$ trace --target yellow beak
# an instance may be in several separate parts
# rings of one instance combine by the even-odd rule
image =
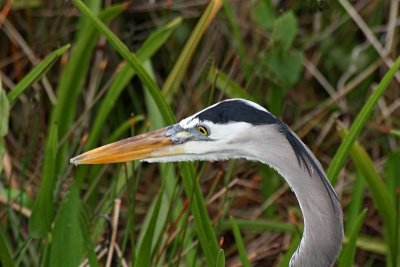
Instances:
[[[132,137],[103,146],[89,151],[75,157],[70,160],[70,163],[77,165],[80,164],[99,164],[123,162],[152,158],[181,154],[183,149],[181,145],[175,145],[171,137],[166,135],[167,127],[155,131]]]

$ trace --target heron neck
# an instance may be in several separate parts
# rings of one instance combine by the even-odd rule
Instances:
[[[342,212],[339,201],[335,198],[331,199],[322,184],[317,177],[311,177],[299,169],[296,176],[282,172],[282,176],[287,180],[297,198],[303,214],[304,226],[303,235],[299,246],[293,255],[290,262],[290,266],[295,267],[299,266],[318,267],[316,266],[328,267],[333,265],[341,248],[343,235]],[[302,181],[312,180],[312,182],[302,182]]]
[[[304,266],[309,267],[327,267],[332,266],[341,248],[343,235],[343,217],[340,203],[337,198],[329,183],[324,185],[323,181],[314,168],[309,172],[304,166],[300,164],[293,149],[284,137],[280,140],[276,140],[276,134],[275,138],[273,143],[255,144],[257,148],[253,147],[253,157],[258,160],[269,165],[278,171],[278,172],[287,182],[296,196],[303,214],[304,226],[304,230],[300,245],[291,258],[290,265],[292,267]],[[299,141],[309,153],[310,159],[315,161],[317,166],[321,171],[324,179],[326,179],[325,175],[320,164],[314,156],[299,139]],[[267,135],[270,131],[263,131],[263,136],[261,140],[268,140]]]

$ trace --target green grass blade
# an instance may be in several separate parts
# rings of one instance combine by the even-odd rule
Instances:
[[[95,27],[89,23],[83,23],[82,20],[87,21],[83,18],[81,21],[81,30],[77,35],[76,41],[70,57],[61,75],[57,92],[57,103],[52,110],[51,115],[51,121],[59,123],[57,125],[53,124],[49,127],[57,127],[60,139],[63,138],[70,128],[77,109],[76,108],[78,101],[79,92],[82,90],[86,75],[87,72],[90,66],[90,61],[93,55],[93,51],[99,38],[99,35]],[[124,9],[125,5],[114,5],[99,13],[99,18],[107,22],[111,20],[121,13]],[[59,153],[57,160],[57,168],[62,169],[68,162],[66,159],[67,144],[61,147]],[[97,9],[94,3],[93,8]],[[80,33],[84,31],[84,35]]]
[[[171,197],[172,199],[177,186],[177,178],[174,169],[174,163],[166,163],[164,164],[160,164],[159,168],[160,172],[160,177],[162,177],[162,182],[164,186],[163,195],[163,201],[161,202],[159,215],[154,235],[154,241],[162,239],[163,234],[165,237],[165,232],[161,232],[164,230],[165,224],[167,220],[167,216],[179,216],[179,212],[183,206],[180,200],[176,202],[178,203],[174,203],[174,210],[170,213],[171,205]],[[159,110],[157,105],[151,96],[147,89],[144,93],[145,100],[148,117],[151,126],[150,130],[160,129],[158,128],[164,127],[165,123]],[[153,69],[149,61],[145,63],[146,68],[154,78],[155,76]],[[147,217],[146,215],[145,222],[146,222]]]
[[[360,229],[362,225],[366,215],[366,209],[364,209],[358,217],[353,226],[351,230],[348,242],[344,248],[343,248],[338,260],[339,262],[338,266],[341,267],[346,267],[351,266],[353,265],[356,251],[356,242],[358,238]]]
[[[85,250],[87,253],[86,257],[89,265],[87,266],[94,267],[100,267],[101,265],[99,264],[97,256],[98,256],[95,252],[95,248],[92,243],[89,236],[87,235],[88,236],[83,236],[84,238]]]
[[[159,169],[162,180],[163,187],[162,194],[163,194],[161,204],[160,204],[157,218],[157,222],[154,227],[152,241],[153,246],[156,245],[157,241],[160,240],[165,233],[163,232],[167,218],[168,212],[171,207],[170,202],[168,196],[168,190],[170,186],[176,184],[176,179],[174,169],[172,163],[168,163],[164,164],[160,164]],[[154,130],[163,127],[165,124],[156,104],[147,89],[144,93],[146,105],[147,112],[147,116],[151,126],[150,130]],[[142,226],[141,233],[137,241],[140,248],[140,244],[143,243],[143,239],[146,237],[145,233],[147,232],[153,216],[154,210],[156,204],[156,200],[150,208],[143,221]],[[153,70],[149,61],[146,61],[144,65],[145,65],[146,69],[154,79],[154,74]]]
[[[400,137],[400,130],[396,130],[394,129],[390,131],[390,133],[398,137]]]
[[[129,65],[125,65],[113,81],[107,93],[102,101],[98,111],[86,145],[84,150],[88,150],[94,148],[98,141],[106,120],[120,95],[129,83],[136,72]],[[166,25],[162,26],[149,36],[142,46],[137,52],[137,56],[142,62],[150,58],[165,42],[171,34],[181,23],[182,19],[181,18],[177,18]]]
[[[58,138],[57,127],[50,127],[50,131],[48,134],[46,146],[44,155],[43,174],[41,182],[40,190],[34,205],[31,216],[29,219],[29,234],[34,238],[43,238],[50,230],[54,214],[54,191],[56,183],[56,173],[55,162],[57,154],[58,142]]]
[[[10,109],[10,103],[4,90],[2,89],[1,80],[0,81],[0,115],[1,113],[0,122],[0,138],[4,137],[7,134],[8,130],[9,119]]]
[[[2,137],[0,137],[0,174],[1,174],[3,167],[3,160],[5,153],[5,145],[4,141]]]
[[[351,198],[346,214],[346,221],[345,234],[350,236],[350,232],[353,228],[355,223],[356,223],[363,206],[365,183],[365,179],[362,174],[360,170],[357,170],[356,179],[354,183],[353,182]]]
[[[139,50],[137,54],[138,58],[144,61],[152,57],[152,56],[166,41],[170,36],[174,30],[182,24],[182,18],[178,17],[173,19],[173,20],[166,24],[161,26],[153,32],[150,35],[145,41]]]
[[[385,170],[387,177],[387,181],[386,185],[395,204],[397,212],[396,211],[395,225],[394,242],[392,250],[395,252],[400,250],[400,194],[397,192],[400,188],[400,178],[399,180],[400,166],[399,164],[400,160],[400,150],[389,155],[387,161],[385,165]],[[400,253],[397,253],[397,259],[395,259],[397,264],[396,266],[400,266]]]
[[[232,32],[232,36],[233,42],[234,47],[237,51],[239,58],[244,75],[247,81],[249,81],[253,78],[251,76],[255,73],[252,65],[249,62],[245,44],[245,39],[244,39],[240,30],[240,23],[235,12],[233,7],[233,3],[226,0],[223,0],[223,9]]]
[[[372,199],[378,211],[385,223],[387,223],[390,228],[393,229],[395,218],[396,211],[394,204],[387,188],[380,177],[371,159],[363,147],[357,143],[354,143],[351,149],[351,156],[356,166],[362,173],[367,183],[369,191],[371,192]]]
[[[170,200],[174,198],[175,191],[177,190],[177,180],[178,178],[174,170],[174,163],[166,163],[164,164],[160,164],[160,172],[163,182],[165,186],[164,195],[164,199],[161,205],[161,210],[170,210],[172,204],[174,208],[172,213],[175,218],[181,215],[179,214],[184,208],[184,204],[178,199],[173,205]],[[144,95],[145,97],[147,112],[151,127],[150,129],[156,129],[164,127],[165,123],[155,102],[147,90]],[[182,233],[183,237],[179,242],[182,247],[188,246],[192,241],[190,237],[195,235],[193,233],[193,228],[184,220],[182,220],[178,227],[182,227]],[[187,263],[192,262],[196,256],[195,250],[190,253],[186,253],[185,258]],[[159,224],[164,224],[167,218],[168,213],[164,214],[162,212],[159,216]],[[149,72],[154,76],[152,69],[149,66]]]
[[[247,256],[247,252],[242,238],[241,235],[240,230],[234,218],[232,216],[230,219],[234,236],[241,261],[242,265],[245,267],[249,267],[252,265],[251,264]]]
[[[212,21],[215,17],[219,10],[222,4],[222,0],[211,0],[206,9],[198,22],[196,26],[193,30],[191,35],[185,45],[180,55],[163,86],[162,91],[165,96],[169,99],[172,99],[173,96],[187,70],[194,53],[199,44],[202,37]]]
[[[98,260],[95,248],[95,246],[92,242],[91,237],[89,234],[86,221],[87,222],[88,221],[87,217],[83,216],[82,215],[83,221],[82,219],[80,224],[81,228],[81,232],[84,246],[85,253],[86,252],[85,256],[88,261],[90,267],[98,267],[100,266]],[[82,208],[82,213],[83,215],[87,215],[87,211],[86,210]],[[93,228],[89,229],[92,230]]]
[[[238,84],[230,79],[228,75],[221,71],[212,67],[209,72],[208,76],[208,80],[212,83],[215,83],[215,85],[218,89],[231,98],[242,98],[255,101],[254,97],[253,97]]]
[[[378,254],[387,255],[388,251],[387,244],[387,242],[385,242],[381,239],[368,237],[369,236],[364,236],[360,235],[357,240],[357,247],[361,249],[362,250],[369,251]],[[347,240],[345,237],[345,242],[346,244]]]
[[[75,37],[76,40],[78,40],[85,37],[82,37],[87,34],[87,26],[88,28],[90,23],[86,20],[84,19],[80,19],[78,23],[76,36]],[[86,0],[85,2],[87,7],[95,14],[98,14],[101,15],[102,3],[102,1],[96,0]],[[119,5],[114,5],[116,6],[112,6],[111,9],[113,8]]]
[[[188,163],[180,163],[179,166],[181,171],[183,184],[187,195],[192,196],[191,211],[195,219],[195,223],[198,237],[207,261],[208,266],[214,266],[216,263],[216,256],[219,250],[219,248],[214,230],[213,229],[206,209],[205,202],[202,196],[198,182],[194,175],[194,171],[192,165]]]
[[[68,44],[56,50],[50,54],[32,69],[7,95],[10,103],[14,104],[17,98],[28,88],[35,82],[43,75],[47,72],[60,56],[66,52],[69,49],[70,45]]]
[[[129,65],[125,65],[114,79],[101,103],[93,124],[87,143],[85,144],[84,151],[92,149],[96,146],[101,135],[105,122],[113,108],[119,96],[127,86],[136,72]],[[144,61],[151,57],[165,42],[171,34],[180,24],[182,20],[181,18],[177,18],[165,25],[160,27],[153,33],[149,37],[140,48],[137,53],[139,59]],[[87,172],[87,166],[83,166],[77,171],[76,178],[80,183],[83,180],[84,176]]]
[[[135,54],[131,53],[124,43],[120,39],[98,18],[88,9],[82,1],[78,0],[71,0],[75,5],[82,13],[86,18],[90,20],[93,24],[107,39],[114,48],[127,62],[137,74],[139,78],[148,89],[154,99],[159,107],[162,114],[164,114],[164,118],[167,123],[170,124],[174,123],[174,116],[171,110],[160,93],[160,91],[157,85],[147,72],[144,67],[139,58]]]
[[[244,40],[240,31],[239,23],[231,5],[227,0],[223,0],[223,10],[226,16],[230,26],[232,32],[232,36],[234,41],[234,46],[237,51],[238,51],[240,61],[242,62],[242,65],[244,69],[246,76],[250,73],[249,70],[248,66],[246,63],[247,56],[245,47]]]
[[[42,253],[40,261],[40,267],[48,267],[50,266],[49,261],[50,261],[51,243],[48,243],[48,241],[45,245],[43,250]]]
[[[387,260],[389,266],[394,266],[394,259],[397,255],[397,251],[394,251],[397,242],[396,231],[396,208],[392,198],[387,188],[380,177],[370,157],[361,145],[355,142],[350,151],[352,159],[356,166],[361,172],[367,183],[368,188],[371,193],[373,202],[384,223],[385,240],[386,238],[389,246],[388,261]],[[345,129],[341,129],[340,132],[345,138],[347,134]]]
[[[225,257],[224,250],[222,249],[220,249],[218,253],[216,265],[216,267],[225,267]]]
[[[58,134],[61,140],[71,127],[76,111],[76,106],[78,102],[78,97],[83,87],[88,70],[90,66],[90,61],[93,55],[93,51],[99,38],[99,35],[95,27],[89,23],[85,23],[85,19],[81,18],[80,24],[81,28],[76,37],[76,41],[70,57],[61,75],[57,92],[57,103],[52,110],[51,115],[51,122],[58,122],[57,126],[53,124],[49,127],[58,127]],[[120,14],[124,9],[126,5],[114,5],[104,10],[98,15],[101,20],[108,22]],[[64,144],[60,149],[58,158],[57,159],[57,168],[62,169],[67,164],[66,155],[68,144]],[[92,6],[96,11],[98,3],[93,3]]]
[[[79,265],[83,258],[85,247],[82,229],[87,229],[82,226],[82,204],[79,196],[79,192],[77,186],[72,186],[68,195],[64,202],[62,203],[55,220],[54,227],[52,234],[52,239],[49,266],[56,266],[60,267],[67,266],[79,266]]]
[[[154,81],[147,72],[142,64],[135,54],[132,54],[126,46],[96,17],[87,8],[80,0],[73,0],[73,2],[84,15],[86,17],[93,22],[100,32],[104,34],[107,39],[111,44],[121,55],[136,72],[140,79],[147,88],[153,99],[156,102],[160,112],[163,116],[164,121],[168,124],[172,124],[175,122],[174,115],[162,96],[158,87]],[[183,175],[183,180],[186,192],[190,196],[194,189],[194,200],[191,206],[191,208],[195,221],[198,236],[204,253],[209,266],[214,266],[216,262],[216,257],[218,250],[218,244],[207,213],[205,208],[205,204],[198,185],[197,182],[193,190],[193,178],[194,180],[193,169],[187,164],[180,164]]]
[[[7,134],[8,130],[9,119],[10,107],[9,101],[5,92],[2,88],[1,79],[0,81],[0,115],[1,113],[0,120],[0,173],[1,173],[3,166],[3,157],[5,153],[5,147],[3,139],[3,137]]]
[[[15,266],[14,263],[13,258],[11,254],[11,251],[7,243],[7,241],[6,237],[3,232],[1,228],[0,229],[0,260],[1,266],[6,266],[11,267]]]
[[[383,78],[377,86],[374,91],[357,116],[349,131],[349,133],[343,140],[334,157],[331,162],[329,167],[327,171],[327,176],[333,184],[335,184],[339,173],[343,166],[351,148],[351,147],[356,140],[371,114],[378,101],[388,87],[400,66],[400,57],[398,57],[392,66],[387,72]]]
[[[81,90],[82,90],[86,76],[90,66],[90,61],[93,55],[93,51],[99,38],[99,34],[93,25],[89,23],[84,23],[82,29],[85,34],[78,35],[68,62],[65,67],[61,75],[57,92],[57,104],[52,111],[52,122],[58,122],[60,139],[68,132],[76,112],[77,99]],[[98,19],[107,22],[119,15],[124,9],[124,5],[115,5],[101,12]],[[61,160],[65,161],[63,158]]]
[[[145,266],[151,266],[151,262],[152,248],[153,238],[158,218],[158,215],[160,211],[161,201],[163,198],[163,190],[164,186],[162,185],[155,204],[154,208],[153,208],[151,217],[150,222],[148,226],[144,235],[144,237],[140,245],[139,244],[138,252],[134,266],[138,267]]]
[[[398,151],[393,153],[389,155],[385,165],[385,172],[387,175],[387,186],[391,196],[392,197],[394,201],[396,201],[398,196],[398,193],[396,193],[397,188],[399,188],[400,184],[399,174],[400,172],[400,150]]]

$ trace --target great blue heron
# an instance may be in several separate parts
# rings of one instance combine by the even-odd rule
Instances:
[[[202,160],[224,160],[232,158],[243,158],[262,162],[271,166],[278,171],[280,175],[284,177],[296,196],[303,214],[304,224],[304,230],[301,242],[291,259],[290,266],[313,267],[324,267],[332,266],[341,248],[343,235],[343,216],[340,203],[319,162],[312,153],[288,126],[258,104],[244,99],[230,99],[215,104],[171,126],[137,136],[129,138],[94,149],[71,159],[72,164],[96,164],[122,162],[133,160],[140,160],[150,162],[168,162]]]

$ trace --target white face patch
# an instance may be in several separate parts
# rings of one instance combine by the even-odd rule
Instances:
[[[251,128],[251,124],[244,122],[231,122],[227,124],[215,124],[209,121],[203,121],[202,123],[207,126],[210,130],[210,133],[209,138],[213,140],[225,140],[229,142],[238,137],[245,136],[246,136],[246,132]]]
[[[181,140],[186,140],[183,144],[185,153],[196,157],[209,155],[207,156],[226,158],[227,154],[231,155],[233,151],[237,151],[237,144],[247,143],[252,131],[255,123],[263,122],[273,124],[276,118],[269,113],[266,109],[251,101],[243,99],[231,99],[222,101],[200,111],[195,114],[180,121],[179,126],[183,129],[182,133],[178,133],[175,137],[182,137]],[[209,134],[206,136],[201,136],[201,134],[196,128],[197,125],[204,125],[208,130]],[[234,103],[234,101],[239,102],[237,106],[245,109],[228,110],[236,107],[230,104],[226,106],[227,102]],[[234,114],[231,121],[228,116]],[[235,121],[235,119],[244,119],[244,121]],[[266,114],[266,119],[264,119],[262,114]],[[252,110],[254,110],[254,117],[252,117]],[[268,116],[273,117],[268,120]],[[224,105],[221,107],[217,105]]]
[[[196,118],[193,120],[182,124],[187,127],[199,123],[207,127],[210,133],[206,140],[190,140],[181,144],[177,144],[168,149],[153,153],[151,158],[144,159],[141,161],[154,162],[169,162],[182,161],[205,160],[226,160],[230,158],[239,158],[248,156],[241,151],[237,144],[246,142],[251,130],[251,124],[243,122],[232,122],[228,124],[215,124],[209,121],[200,121]],[[185,130],[176,134],[177,135],[182,135],[183,138],[187,138],[191,133]]]

